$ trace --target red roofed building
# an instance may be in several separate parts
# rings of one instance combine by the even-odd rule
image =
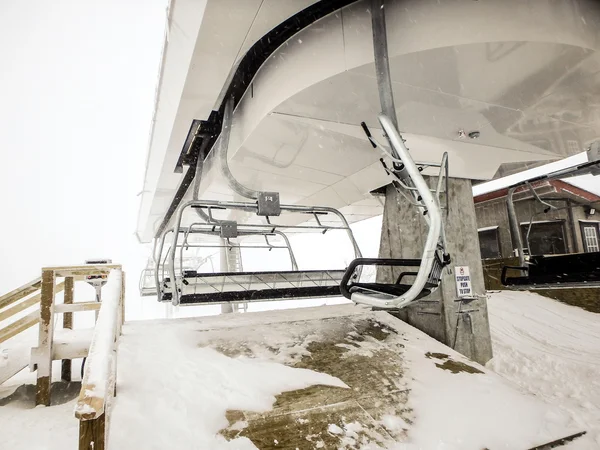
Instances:
[[[530,249],[530,254],[556,254],[600,251],[600,197],[597,195],[560,180],[545,180],[531,184],[541,199],[558,209],[550,209],[535,199],[530,189],[526,186],[516,189],[514,196],[515,207],[520,225],[524,247]],[[507,258],[515,255],[516,246],[513,242],[509,225],[507,207],[507,188],[479,195],[474,198],[479,232],[480,246],[483,259],[498,258]],[[529,233],[529,246],[526,240]]]

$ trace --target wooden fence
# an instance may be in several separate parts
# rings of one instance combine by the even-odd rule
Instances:
[[[71,359],[88,356],[80,393],[74,414],[80,423],[79,450],[104,450],[107,438],[111,399],[116,393],[116,374],[118,342],[124,318],[125,275],[120,265],[100,264],[76,266],[42,268],[42,276],[0,297],[0,344],[39,324],[38,345],[32,349],[30,357],[21,359],[7,370],[0,372],[0,383],[11,377],[29,364],[32,370],[37,370],[36,405],[50,405],[51,395],[52,361],[62,360],[61,378],[65,381],[71,381]],[[73,312],[99,310],[89,346],[55,345],[55,314],[62,314],[62,328],[73,329]],[[107,284],[102,288],[103,296],[102,302],[74,302],[74,283],[98,276],[107,277]],[[64,301],[57,304],[55,295],[64,290]],[[16,315],[29,309],[33,310],[15,320]]]

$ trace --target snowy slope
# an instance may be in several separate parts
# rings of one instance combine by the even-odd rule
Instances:
[[[517,391],[511,384],[408,325],[383,312],[370,312],[348,305],[147,323],[128,324],[120,347],[119,376],[120,387],[114,411],[110,442],[116,448],[125,448],[134,443],[144,449],[250,449],[272,428],[271,446],[259,448],[306,448],[374,449],[385,448],[434,449],[529,448],[580,430],[557,408]],[[351,395],[328,390],[316,402],[284,403],[279,394],[313,385],[349,386]],[[321,373],[300,368],[313,361],[333,359],[341,358]],[[389,327],[377,340],[362,331],[366,322]],[[300,446],[285,439],[299,430],[303,422],[311,422],[311,429],[299,437]],[[295,418],[284,432],[278,429],[284,415]],[[227,411],[235,411],[241,418],[228,426]],[[347,358],[356,358],[356,366],[342,367]],[[342,353],[318,354],[331,351],[330,343]],[[227,440],[219,432],[224,429],[232,433]],[[366,360],[366,367],[358,366]]]
[[[382,312],[372,313],[350,305],[126,324],[119,354],[119,382],[110,435],[111,448],[180,449],[251,449],[255,447],[245,434],[253,425],[276,421],[287,414],[297,419],[282,435],[292,434],[310,418],[311,431],[297,448],[369,448],[462,450],[487,448],[524,449],[585,429],[588,435],[568,445],[567,449],[600,449],[600,378],[600,339],[598,316],[530,293],[492,293],[489,304],[495,356],[489,365],[499,376],[468,360],[415,329]],[[73,418],[74,392],[64,397],[69,402],[49,408],[31,409],[33,390],[22,394],[21,400],[1,400],[12,390],[0,389],[0,447],[18,450],[75,448],[78,422]],[[340,359],[333,367],[339,367],[347,360],[368,362],[364,377],[355,377],[359,369],[350,364],[350,371],[308,370],[300,362],[320,359],[316,349],[311,344],[339,338]],[[288,412],[280,394],[312,386],[326,393],[329,404]],[[377,339],[354,332],[366,320],[388,327]],[[279,435],[263,448],[290,448]],[[372,392],[384,395],[383,407],[366,402]],[[243,419],[232,421],[227,411],[244,413]],[[320,408],[326,408],[328,416],[312,415]],[[356,417],[347,417],[353,413],[352,404],[358,404]],[[338,403],[334,395],[344,395],[344,400]],[[36,433],[24,432],[35,425]],[[342,416],[331,415],[337,407]],[[384,397],[389,395],[391,402],[386,406]]]
[[[503,291],[491,294],[488,304],[494,356],[488,367],[517,385],[522,390],[559,407],[569,415],[573,424],[583,430],[587,430],[588,434],[564,448],[571,449],[591,449],[600,448],[600,314],[591,313],[532,293]]]

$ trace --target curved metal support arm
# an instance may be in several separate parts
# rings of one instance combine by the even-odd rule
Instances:
[[[526,184],[529,189],[536,200],[542,204],[546,206],[551,210],[559,209],[554,205],[550,204],[541,199],[538,194],[535,190],[531,183],[527,182],[526,183]]]
[[[250,189],[240,183],[233,175],[229,167],[227,156],[231,132],[233,116],[234,101],[233,97],[230,97],[225,104],[223,120],[223,126],[220,138],[220,146],[218,150],[222,174],[228,182],[231,188],[237,193],[243,197],[251,199],[258,199],[258,191]]]
[[[519,266],[525,266],[525,257],[524,253],[523,242],[521,234],[516,211],[513,198],[516,187],[512,187],[508,189],[507,198],[507,207],[511,232],[513,243],[517,249],[519,261]]]
[[[273,230],[273,233],[278,235],[282,237],[284,240],[288,249],[289,254],[292,267],[292,270],[298,270],[298,267],[297,262],[287,235],[284,233],[277,230]]]
[[[387,309],[396,309],[404,307],[417,298],[424,288],[432,270],[441,234],[442,219],[439,205],[432,192],[412,158],[400,135],[389,118],[382,114],[378,118],[386,134],[391,146],[395,149],[405,167],[406,171],[419,194],[429,216],[429,228],[421,261],[414,283],[406,293],[398,297],[386,300],[362,293],[353,293],[351,298],[354,302]]]
[[[161,261],[161,259],[163,252],[166,237],[168,233],[172,233],[174,229],[169,229],[164,232],[161,236],[160,241],[158,248],[158,255],[155,254],[156,262],[156,267],[154,276],[155,280],[156,290],[158,296],[160,297],[161,293],[161,284],[160,275],[162,275],[164,281],[164,261]],[[161,269],[161,265],[162,267],[162,272]]]

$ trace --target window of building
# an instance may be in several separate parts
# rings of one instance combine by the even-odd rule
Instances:
[[[581,222],[581,233],[584,246],[584,250],[587,252],[600,252],[599,231],[599,224],[592,222]]]
[[[522,224],[521,228],[524,247],[529,249],[529,255],[567,254],[567,247],[564,230],[564,225],[562,221],[553,221],[551,222],[533,222],[529,236],[529,243],[527,243],[527,235],[529,224]]]
[[[498,228],[496,227],[494,228],[481,230],[478,232],[480,245],[481,257],[484,259],[500,258],[501,256],[499,240]]]

